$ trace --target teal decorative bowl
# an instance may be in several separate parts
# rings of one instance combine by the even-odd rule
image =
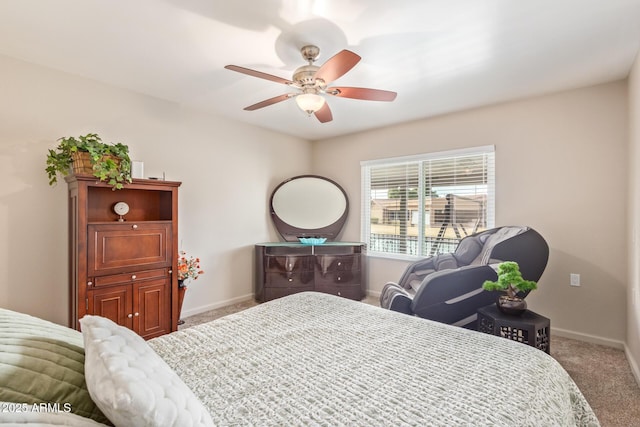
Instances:
[[[299,237],[298,239],[302,244],[311,245],[318,245],[322,244],[327,240],[326,238],[314,237],[302,238],[304,237]]]

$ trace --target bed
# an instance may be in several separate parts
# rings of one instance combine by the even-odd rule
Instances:
[[[306,292],[274,300],[211,322],[144,342],[134,334],[105,319],[92,316],[83,325],[84,340],[75,331],[55,329],[68,334],[75,345],[86,352],[84,367],[88,394],[108,420],[94,416],[90,423],[125,425],[164,425],[343,426],[599,426],[591,408],[567,373],[552,357],[537,349],[512,341],[390,311],[358,302],[315,292]],[[0,380],[7,375],[3,362],[7,332],[14,328],[17,314],[2,310],[0,319]],[[2,382],[0,386],[0,402],[8,396]],[[121,373],[131,365],[137,365],[130,376]],[[20,317],[21,322],[32,319]]]

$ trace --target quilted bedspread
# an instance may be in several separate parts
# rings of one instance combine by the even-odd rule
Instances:
[[[281,298],[211,322],[151,340],[149,344],[177,373],[209,410],[216,425],[299,426],[599,426],[598,421],[580,391],[564,369],[546,353],[524,344],[385,310],[362,303],[324,294],[309,292]]]

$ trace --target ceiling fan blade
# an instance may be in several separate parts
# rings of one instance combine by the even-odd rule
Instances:
[[[321,123],[325,123],[331,121],[332,121],[333,117],[332,118],[332,113],[327,102],[325,102],[322,108],[314,113],[316,117]]]
[[[272,81],[278,83],[289,85],[291,85],[294,83],[292,81],[276,76],[243,67],[238,66],[234,65],[228,65],[223,68],[234,71],[248,75]]]
[[[288,99],[293,95],[290,94],[283,94],[285,95],[281,95],[259,102],[243,109],[247,111],[251,111],[272,105],[276,103],[284,101]]]
[[[355,99],[379,101],[384,101],[388,102],[392,101],[396,98],[397,94],[396,92],[368,88],[348,87],[332,87],[326,89],[326,93],[336,96]]]
[[[350,70],[360,61],[361,57],[353,52],[347,50],[343,50],[332,57],[323,64],[315,73],[315,78],[321,79],[326,83],[332,82],[342,76]]]

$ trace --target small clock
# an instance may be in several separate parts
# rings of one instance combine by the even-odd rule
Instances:
[[[129,211],[129,206],[126,202],[120,201],[121,202],[117,202],[113,207],[113,210],[119,217],[118,221],[124,221],[124,220],[123,216],[127,214]]]

